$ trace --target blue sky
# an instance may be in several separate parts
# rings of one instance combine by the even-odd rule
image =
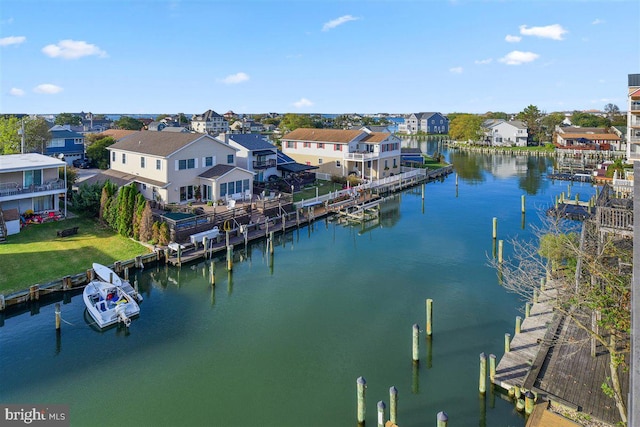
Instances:
[[[637,0],[575,1],[518,0],[492,1],[468,0],[361,1],[173,0],[124,1],[0,0],[0,113],[51,113],[89,111],[96,113],[201,113],[210,108],[222,114],[230,109],[238,113],[288,112],[301,113],[404,113],[426,111],[483,113],[489,111],[517,112],[532,104],[547,112],[570,110],[602,109],[609,102],[626,110],[627,74],[640,73],[640,4]]]

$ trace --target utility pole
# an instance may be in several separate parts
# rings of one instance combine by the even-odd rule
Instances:
[[[21,135],[21,154],[24,154],[25,142],[25,135],[24,122],[24,118],[22,118],[21,121],[21,127],[19,130],[19,135]]]

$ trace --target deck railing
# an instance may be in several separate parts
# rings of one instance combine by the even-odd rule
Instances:
[[[596,218],[600,227],[611,228],[620,230],[633,231],[633,211],[628,209],[605,207],[597,207],[596,212]]]

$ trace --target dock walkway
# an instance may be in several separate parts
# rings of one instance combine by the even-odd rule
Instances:
[[[557,295],[556,284],[552,281],[548,281],[546,290],[541,292],[537,302],[531,306],[530,316],[524,319],[520,333],[515,335],[511,341],[510,351],[505,353],[499,362],[492,383],[506,390],[515,387],[535,392],[539,397],[569,409],[587,414],[606,423],[615,424],[621,420],[613,399],[605,395],[601,388],[601,384],[607,381],[609,356],[602,346],[596,347],[596,356],[592,358],[590,343],[586,332],[578,327],[573,321],[553,311],[553,301]],[[624,394],[629,388],[628,375],[621,373],[621,384]]]

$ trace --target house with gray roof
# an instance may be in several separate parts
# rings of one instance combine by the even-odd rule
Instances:
[[[50,156],[54,156],[65,161],[68,165],[72,165],[73,160],[84,158],[85,147],[84,142],[84,135],[74,131],[72,131],[70,125],[54,125],[49,131],[51,138],[47,143],[43,154]]]
[[[523,147],[527,146],[528,136],[528,130],[526,125],[524,122],[517,120],[508,121],[500,120],[497,120],[487,123],[485,130],[485,142],[492,146],[514,146]]]
[[[147,199],[167,203],[186,203],[197,200],[198,192],[202,201],[213,201],[233,199],[244,199],[252,195],[253,172],[247,170],[236,165],[236,156],[239,150],[226,143],[207,134],[140,131],[128,135],[109,147],[110,157],[110,169],[93,178],[94,182],[108,179],[120,185],[134,182],[139,190]]]
[[[449,130],[449,119],[445,116],[438,112],[421,112],[419,113],[413,113],[405,117],[404,124],[399,125],[399,130],[411,134],[415,134],[419,132],[430,134],[448,134]]]
[[[215,135],[229,131],[229,122],[221,115],[212,110],[208,110],[200,115],[194,115],[191,120],[191,127],[193,131],[206,134]]]
[[[267,181],[270,176],[274,175],[278,176],[277,165],[277,147],[268,141],[267,137],[259,134],[225,134],[225,141],[233,147],[238,149],[237,156],[237,165],[255,174],[254,178],[256,181],[263,182]]]

